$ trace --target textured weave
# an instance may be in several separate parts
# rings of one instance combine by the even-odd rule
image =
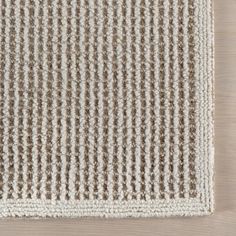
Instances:
[[[55,217],[104,216],[108,217],[192,215],[203,215],[212,212],[213,206],[212,176],[213,168],[213,50],[212,7],[210,0],[0,0],[0,216]]]

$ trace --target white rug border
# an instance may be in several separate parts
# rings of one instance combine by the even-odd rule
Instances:
[[[31,200],[8,200],[0,203],[0,216],[5,218],[14,217],[26,217],[35,218],[44,217],[42,218],[51,217],[67,217],[72,218],[88,216],[89,217],[104,217],[108,218],[110,217],[114,218],[135,217],[162,217],[178,215],[181,216],[193,216],[201,214],[202,215],[208,215],[209,213],[203,204],[197,199],[188,200],[180,199],[178,200],[169,200],[167,203],[165,200],[151,201],[126,201],[128,202],[120,201],[85,201],[62,201],[38,200],[39,201]]]

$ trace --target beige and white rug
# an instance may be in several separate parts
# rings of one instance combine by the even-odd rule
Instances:
[[[212,4],[210,0],[0,0],[0,182],[0,217],[71,217],[94,216],[116,217],[186,216],[210,214],[213,209],[213,192],[212,188],[213,162],[213,45]]]

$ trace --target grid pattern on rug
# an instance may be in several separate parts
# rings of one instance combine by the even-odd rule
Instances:
[[[0,168],[0,216],[156,216],[205,214],[212,210],[212,83],[213,54],[212,49],[212,21],[211,0],[42,0],[0,0]]]

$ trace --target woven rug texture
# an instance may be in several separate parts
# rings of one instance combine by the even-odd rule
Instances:
[[[213,63],[214,65],[212,0],[0,0],[0,217],[77,217],[92,216],[115,217],[189,216],[210,214],[213,210],[213,107]]]

